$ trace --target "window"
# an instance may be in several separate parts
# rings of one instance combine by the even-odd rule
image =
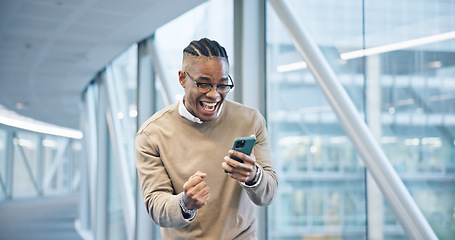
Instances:
[[[452,32],[455,25],[454,3],[445,1],[337,1],[306,1],[286,0],[320,49],[358,110],[363,115],[378,138],[386,154],[439,238],[448,239],[455,233],[454,208],[453,204],[455,192],[454,153],[455,124],[454,69],[455,37],[424,44],[381,52],[375,54],[355,55],[360,50],[405,43],[416,39],[432,37]],[[298,239],[315,236],[338,237],[345,239],[368,239],[367,233],[379,227],[385,239],[406,239],[405,233],[385,200],[376,210],[367,212],[367,193],[375,190],[367,186],[364,167],[317,84],[270,5],[267,9],[267,101],[268,125],[271,137],[272,152],[280,179],[280,188],[275,202],[269,210],[269,239]],[[366,226],[368,217],[377,217],[383,219],[381,226]],[[371,125],[374,121],[372,113],[379,115],[379,125]]]

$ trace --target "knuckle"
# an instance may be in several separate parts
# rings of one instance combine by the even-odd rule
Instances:
[[[191,198],[194,198],[195,194],[193,191],[189,191],[188,193],[187,191],[187,196]]]
[[[191,188],[187,185],[189,184],[185,184],[183,187],[184,191],[187,191]]]

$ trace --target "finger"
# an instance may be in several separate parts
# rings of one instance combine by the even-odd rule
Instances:
[[[183,188],[186,191],[191,188],[192,188],[201,182],[203,182],[203,180],[201,177],[197,176],[194,176],[194,175],[190,177],[188,181],[184,183]]]
[[[255,165],[250,164],[246,164],[236,163],[239,164],[235,168],[230,165],[226,163],[224,163],[225,168],[228,172],[231,177],[232,178],[239,181],[244,182],[253,179],[256,172],[257,171]]]
[[[198,170],[195,174],[193,174],[190,178],[195,177],[198,176],[196,177],[204,178],[208,175],[207,174]]]
[[[227,156],[226,155],[224,159],[225,161],[229,166],[233,168],[237,168],[241,163],[238,161],[231,158]]]
[[[257,170],[256,166],[254,165],[250,165],[243,169],[238,169],[238,171],[233,172],[233,177],[237,180],[244,182],[251,181],[255,177]]]
[[[235,150],[229,150],[228,153],[230,156],[233,156],[241,159],[245,156],[247,155],[243,153]]]
[[[209,188],[205,181],[203,181],[195,185],[184,190],[184,197],[191,199],[196,199],[199,197],[205,195],[208,191],[209,193]]]
[[[254,148],[253,151],[251,154],[252,155],[248,155],[241,153],[239,154],[243,154],[243,157],[238,157],[242,159],[244,164],[248,165],[252,165],[256,164],[256,159],[254,155]]]
[[[249,162],[253,164],[256,162],[255,159],[253,152],[254,154],[254,148],[252,152],[250,155],[248,155],[238,151],[233,150],[229,150],[228,154],[231,156],[232,156],[236,157],[240,159],[244,162]],[[234,158],[233,160],[235,160]]]
[[[197,199],[204,199],[206,195],[210,193],[210,190],[208,186],[206,186],[202,188],[195,192],[194,198]]]
[[[204,188],[197,191],[193,191],[193,190],[186,192],[187,196],[187,200],[190,202],[200,202],[202,198],[203,199],[205,195],[209,194],[209,188],[207,187],[208,188]]]
[[[201,179],[199,180],[194,178],[190,178],[187,182],[184,183],[183,188],[186,191],[193,187],[199,182],[203,179]]]
[[[191,189],[198,190],[206,186],[206,184],[204,180],[198,176],[194,176],[196,177],[192,177],[184,184],[183,188],[185,191],[189,191]]]
[[[191,207],[194,209],[198,209],[202,207],[207,203],[210,198],[210,193],[208,193],[204,195],[197,199],[193,202],[192,203],[193,206]]]
[[[204,194],[202,193],[208,192],[209,188],[206,182],[204,181],[203,181],[199,183],[192,188],[191,191],[194,192],[194,195],[197,196],[201,195],[201,193]]]
[[[238,161],[231,158],[227,156],[224,157],[225,162],[222,163],[223,168],[227,171],[229,172],[236,171],[240,170],[245,168],[245,165]],[[248,168],[247,166],[246,168]]]
[[[222,167],[225,171],[229,172],[233,171],[234,168],[227,163],[228,162],[224,162],[222,163]]]
[[[246,175],[239,173],[230,173],[229,176],[234,179],[240,182],[247,182],[248,177],[249,179],[248,175]]]
[[[186,198],[186,202],[185,199],[185,194],[184,196],[184,200],[189,209],[197,209],[202,207],[208,200],[210,196],[209,188],[207,187],[204,188],[198,191],[193,194],[190,193]]]
[[[236,169],[240,171],[247,172],[251,171],[254,169],[254,165],[256,164],[255,158],[254,157],[246,156],[248,157],[244,158],[246,160],[242,163],[241,163],[231,158],[227,157],[225,157],[226,164],[230,167],[234,169]]]

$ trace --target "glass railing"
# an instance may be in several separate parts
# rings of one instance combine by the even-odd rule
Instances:
[[[81,179],[81,172],[80,165],[83,154],[83,146],[79,138],[74,138],[36,132],[15,127],[0,123],[0,202],[28,198],[32,198],[72,194],[78,191]],[[34,126],[39,128],[39,124]]]

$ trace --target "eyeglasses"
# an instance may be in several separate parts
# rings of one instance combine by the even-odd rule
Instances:
[[[196,81],[185,71],[184,71],[187,76],[196,84],[197,88],[200,93],[206,93],[210,92],[214,85],[207,83],[201,83]],[[228,77],[232,83],[232,85],[228,85],[224,84],[215,85],[216,87],[216,91],[221,94],[225,94],[229,92],[234,86],[234,83],[229,74]]]

